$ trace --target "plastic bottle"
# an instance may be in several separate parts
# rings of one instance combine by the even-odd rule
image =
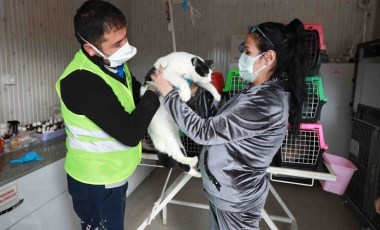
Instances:
[[[17,136],[15,135],[14,134],[11,138],[10,143],[11,150],[12,149],[14,150],[19,148],[19,141]]]

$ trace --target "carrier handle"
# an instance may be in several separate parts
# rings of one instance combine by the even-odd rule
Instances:
[[[291,184],[306,186],[312,187],[314,184],[314,178],[308,178],[306,179],[311,179],[311,184],[304,183],[300,183],[294,182],[283,180],[274,179],[273,177],[273,173],[270,173],[270,179],[271,181],[284,183]]]

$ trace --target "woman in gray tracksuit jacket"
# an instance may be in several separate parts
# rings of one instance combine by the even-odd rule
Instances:
[[[153,76],[154,81],[150,83],[165,97],[165,107],[170,112],[182,131],[197,143],[205,146],[200,156],[199,162],[205,193],[210,203],[210,229],[258,229],[260,217],[268,194],[268,181],[266,177],[266,170],[280,147],[287,131],[289,121],[291,131],[296,131],[299,127],[302,105],[305,94],[305,80],[306,66],[304,29],[301,21],[294,19],[290,24],[286,25],[270,22],[260,24],[250,28],[242,49],[242,54],[239,61],[239,76],[249,82],[245,88],[225,103],[214,116],[206,118],[201,117],[191,109],[179,98],[178,94],[163,77],[162,69]]]

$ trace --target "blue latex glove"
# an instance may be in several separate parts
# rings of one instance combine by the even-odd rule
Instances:
[[[189,86],[194,82],[190,79],[186,78],[186,76],[184,76],[184,80],[186,81]],[[176,87],[174,87],[174,90],[178,90],[178,88]]]
[[[189,86],[194,82],[190,79],[186,78],[186,76],[184,76],[184,80],[188,83]]]
[[[11,164],[16,164],[29,162],[34,161],[39,161],[44,159],[37,153],[35,152],[27,152],[27,153],[20,157],[21,158],[15,159],[10,161]]]

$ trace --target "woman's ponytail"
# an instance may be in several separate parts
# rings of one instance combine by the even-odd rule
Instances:
[[[296,132],[299,130],[299,126],[301,122],[302,116],[302,109],[304,100],[306,96],[306,87],[305,80],[307,67],[306,44],[305,32],[303,23],[299,19],[294,19],[289,24],[285,26],[285,31],[289,34],[288,38],[294,41],[292,60],[291,58],[287,71],[289,79],[288,79],[291,90],[290,98],[289,121],[291,125],[291,131]]]
[[[302,117],[302,108],[304,100],[306,96],[306,87],[305,80],[307,67],[306,42],[306,36],[303,23],[298,19],[293,19],[287,26],[281,23],[271,22],[266,22],[258,25],[261,31],[269,39],[261,39],[258,46],[261,52],[264,52],[272,49],[277,53],[276,63],[272,77],[281,76],[285,73],[288,77],[288,81],[290,89],[290,95],[289,122],[291,126],[290,132],[298,132]]]

